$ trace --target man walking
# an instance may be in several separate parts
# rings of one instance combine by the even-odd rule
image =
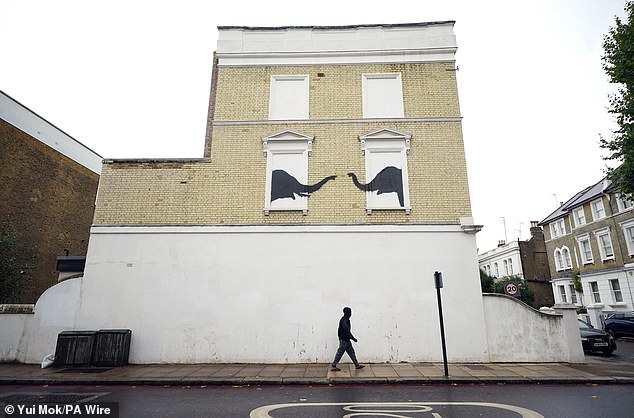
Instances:
[[[351,332],[351,327],[350,318],[352,314],[351,308],[345,306],[343,309],[344,316],[340,319],[338,329],[339,347],[337,351],[333,362],[331,366],[331,371],[338,371],[342,370],[336,366],[345,352],[347,353],[355,365],[356,370],[366,366],[359,364],[351,341],[358,342]]]

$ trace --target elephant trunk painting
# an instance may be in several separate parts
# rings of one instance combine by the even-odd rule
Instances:
[[[400,206],[404,207],[404,200],[402,174],[402,170],[392,166],[388,166],[379,172],[372,181],[366,184],[363,184],[358,181],[357,176],[353,173],[348,173],[356,187],[363,191],[371,192],[376,191],[378,195],[385,193],[397,193]]]
[[[309,197],[310,194],[320,189],[327,182],[336,178],[335,175],[328,176],[317,183],[313,185],[305,185],[301,183],[294,177],[285,171],[283,170],[273,170],[271,180],[271,202],[277,199],[288,198],[295,200],[295,195],[303,197]]]

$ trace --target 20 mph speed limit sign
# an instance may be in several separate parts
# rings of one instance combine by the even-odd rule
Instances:
[[[507,295],[511,296],[516,297],[520,295],[519,285],[517,283],[511,282],[507,282],[504,286],[504,290]]]

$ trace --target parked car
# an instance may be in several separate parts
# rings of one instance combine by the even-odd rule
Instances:
[[[580,330],[582,346],[585,352],[601,352],[607,355],[611,354],[617,347],[614,338],[606,332],[595,328],[586,322],[578,319],[578,325]]]
[[[615,339],[621,337],[634,337],[634,312],[617,312],[615,313],[609,314],[604,323],[605,331],[612,335]]]

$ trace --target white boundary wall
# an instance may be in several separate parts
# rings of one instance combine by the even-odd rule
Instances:
[[[572,305],[554,305],[557,314],[551,314],[540,312],[509,296],[497,294],[486,294],[483,299],[485,313],[490,360],[496,362],[583,362],[585,358],[582,348],[576,314],[576,307]]]

